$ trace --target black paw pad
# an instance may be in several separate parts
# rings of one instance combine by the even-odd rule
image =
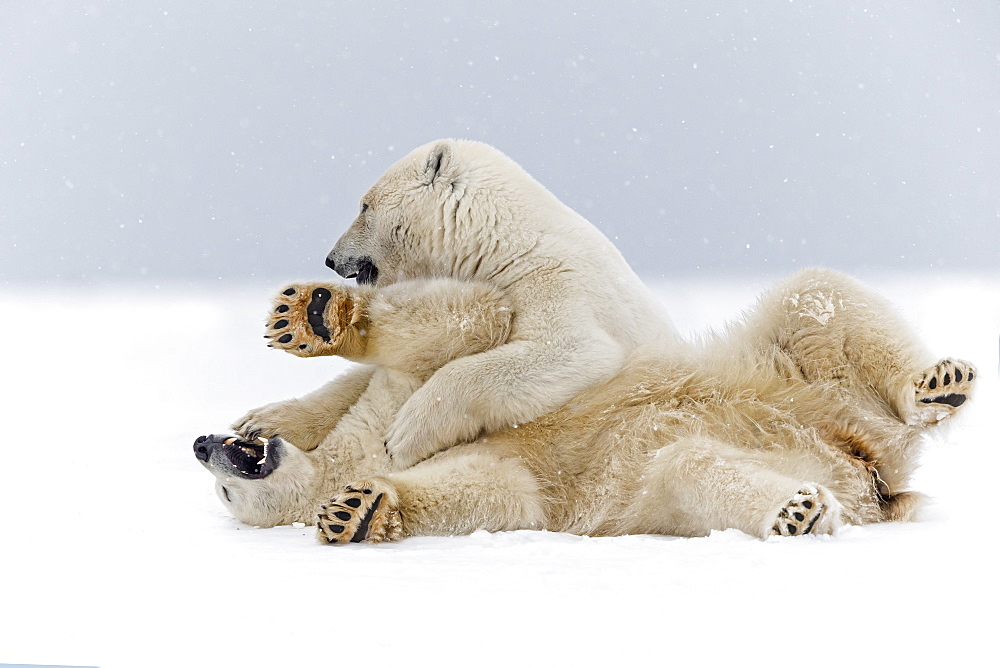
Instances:
[[[933,403],[949,405],[956,408],[964,404],[966,400],[966,396],[961,394],[950,394],[934,397],[927,397],[920,400],[922,403],[929,404]]]
[[[810,488],[803,488],[798,491],[785,507],[779,510],[777,519],[771,531],[778,535],[793,536],[811,534],[816,523],[824,513],[825,506],[815,500],[817,490]]]
[[[355,509],[359,508],[362,504],[361,499],[355,498],[351,498],[344,501],[344,504],[350,507]]]
[[[373,504],[359,524],[358,528],[355,534],[351,539],[351,542],[362,542],[368,535],[370,524],[376,512],[380,505],[383,495],[379,494],[376,498]]]
[[[283,304],[278,306],[275,310],[275,312],[280,313],[284,313],[288,312],[291,308],[287,305]]]
[[[285,334],[278,338],[278,342],[281,343],[289,343],[292,339],[293,338],[291,334]]]
[[[307,316],[308,322],[314,333],[328,343],[331,339],[329,328],[325,324],[323,318],[326,306],[333,294],[328,289],[318,288],[312,292],[312,298],[307,307]]]

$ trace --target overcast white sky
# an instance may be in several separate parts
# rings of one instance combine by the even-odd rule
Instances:
[[[59,283],[220,279],[228,283],[324,275],[323,257],[356,214],[359,197],[390,163],[418,144],[446,135],[484,140],[499,147],[612,238],[642,276],[780,273],[811,263],[853,271],[918,269],[996,271],[1000,246],[1000,4],[994,0],[886,2],[591,2],[468,3],[463,1],[351,3],[187,2],[74,3],[12,0],[0,4],[0,286],[40,279]]]

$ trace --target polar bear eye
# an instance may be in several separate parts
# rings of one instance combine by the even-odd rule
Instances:
[[[361,213],[362,211],[362,213],[366,212],[369,208],[369,207],[368,203],[362,203]]]

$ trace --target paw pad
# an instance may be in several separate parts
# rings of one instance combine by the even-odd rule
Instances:
[[[317,534],[320,541],[329,544],[337,544],[365,542],[381,542],[397,539],[402,533],[402,523],[399,513],[391,499],[395,496],[389,484],[372,481],[346,487],[344,492],[321,507],[317,517]]]
[[[967,400],[971,394],[977,373],[975,367],[967,361],[945,358],[923,373],[916,383],[915,397],[917,408],[916,423],[934,424],[953,415]]]
[[[268,345],[302,357],[336,354],[347,329],[359,319],[359,309],[353,298],[352,289],[342,286],[313,284],[292,286],[282,291],[275,299],[275,306],[269,315],[265,338],[269,339]]]
[[[798,490],[794,496],[778,511],[776,519],[772,528],[772,534],[776,535],[789,536],[803,535],[811,533],[826,511],[826,506],[820,499],[820,491],[815,487],[808,485]]]
[[[307,320],[315,335],[321,337],[325,342],[329,343],[331,338],[330,330],[325,323],[324,316],[327,305],[333,295],[330,291],[322,288],[318,288],[312,292],[312,297],[307,307]]]

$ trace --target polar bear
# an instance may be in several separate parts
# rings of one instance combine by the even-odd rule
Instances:
[[[407,401],[387,431],[386,444],[396,466],[403,469],[443,449],[505,426],[527,422],[558,407],[585,388],[611,378],[631,351],[655,338],[681,342],[660,303],[640,281],[611,242],[581,216],[562,203],[509,158],[489,145],[465,140],[441,140],[418,148],[389,168],[361,200],[359,215],[330,252],[326,263],[340,275],[380,287],[407,280],[442,277],[484,282],[502,289],[517,315],[506,343],[488,351],[459,358],[443,366]]]
[[[439,279],[396,283],[386,287],[293,284],[278,295],[267,329],[272,346],[301,355],[336,354],[371,366],[362,390],[334,382],[303,398],[249,412],[241,436],[201,436],[194,444],[195,454],[216,477],[219,496],[236,518],[257,526],[314,522],[321,543],[378,542],[411,536],[465,534],[477,530],[540,529],[598,536],[651,533],[694,537],[731,527],[761,538],[833,532],[839,525],[910,519],[921,497],[908,489],[923,431],[953,416],[971,398],[977,371],[967,362],[948,358],[934,363],[885,303],[853,279],[828,270],[804,270],[771,290],[739,321],[695,347],[679,348],[654,342],[631,352],[615,376],[580,393],[560,408],[530,423],[502,428],[439,453],[406,470],[393,470],[382,440],[385,430],[414,394],[451,361],[505,346],[519,316],[502,290],[487,284]],[[284,436],[260,437],[260,423]]]

